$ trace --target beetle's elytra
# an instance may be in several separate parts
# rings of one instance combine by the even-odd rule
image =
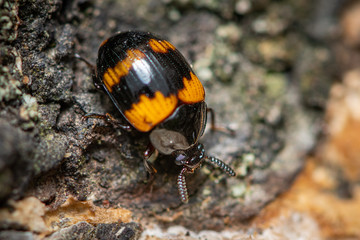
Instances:
[[[128,129],[131,128],[141,132],[149,132],[149,145],[144,154],[144,163],[147,170],[152,174],[156,171],[147,160],[154,151],[171,156],[177,165],[182,166],[177,182],[182,202],[188,202],[188,196],[185,175],[194,171],[205,160],[216,165],[230,176],[235,176],[235,172],[227,165],[220,160],[206,155],[203,145],[199,143],[199,139],[203,134],[207,119],[207,112],[214,113],[207,106],[205,102],[205,92],[203,86],[183,56],[171,43],[148,32],[130,31],[117,34],[104,41],[99,48],[96,67],[93,71],[95,86],[104,90],[129,124],[129,126],[120,126]]]

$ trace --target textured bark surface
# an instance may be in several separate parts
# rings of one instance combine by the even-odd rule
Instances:
[[[79,221],[76,225],[61,224],[55,229],[49,226],[45,233],[35,232],[50,239],[59,239],[63,236],[80,234],[84,240],[101,236],[107,240],[125,233],[136,239],[149,222],[166,226],[181,225],[193,231],[208,229],[220,231],[227,227],[237,227],[255,216],[272,200],[287,189],[303,166],[306,154],[313,149],[322,123],[322,116],[329,89],[335,76],[333,53],[327,45],[330,33],[318,31],[320,24],[332,22],[337,1],[332,1],[333,11],[324,13],[324,18],[318,19],[321,3],[317,5],[310,1],[197,1],[139,1],[91,1],[81,0],[69,1],[53,0],[27,1],[14,2],[0,1],[2,14],[8,19],[1,26],[0,133],[0,201],[4,207],[14,207],[13,202],[32,195],[45,204],[45,218],[50,211],[63,208],[70,196],[82,203],[93,202],[99,208],[131,210],[135,223],[97,222],[93,225]],[[109,113],[125,122],[105,94],[96,90],[92,83],[91,74],[87,66],[72,56],[77,53],[95,63],[98,47],[102,41],[116,32],[135,29],[149,31],[165,37],[184,54],[205,86],[207,104],[215,110],[218,124],[236,130],[236,136],[207,131],[201,139],[209,155],[215,156],[232,166],[237,173],[237,178],[228,178],[218,170],[205,164],[192,175],[186,176],[191,200],[186,205],[182,204],[177,192],[176,179],[180,169],[171,159],[161,156],[153,163],[158,171],[152,184],[148,185],[148,176],[142,162],[142,153],[148,144],[148,135],[134,132],[129,133],[98,119],[81,120],[85,113]],[[1,236],[6,236],[14,230],[32,230],[27,226],[0,218]],[[97,207],[85,210],[96,215]]]

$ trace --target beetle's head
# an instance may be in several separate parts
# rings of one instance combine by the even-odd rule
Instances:
[[[152,131],[150,135],[150,140],[153,147],[157,149],[160,153],[173,156],[176,164],[183,167],[177,179],[178,188],[180,196],[182,201],[186,203],[188,200],[188,196],[185,178],[185,174],[189,173],[193,173],[196,168],[200,167],[201,163],[206,160],[219,168],[231,176],[236,176],[235,172],[226,164],[220,160],[214,157],[210,157],[205,155],[205,151],[203,145],[199,143],[189,145],[185,137],[180,133],[175,131],[164,129],[159,128]]]
[[[205,155],[205,151],[203,145],[199,143],[197,143],[184,150],[177,150],[175,151],[170,155],[174,156],[175,162],[178,165],[183,166],[187,168],[189,172],[193,172],[195,169],[199,167],[204,159]]]
[[[181,133],[174,131],[160,128],[158,129],[154,129],[150,135],[150,140],[153,146],[161,153],[165,155],[170,155],[174,158],[176,165],[183,166],[187,168],[190,173],[198,167],[199,167],[205,155],[204,148],[202,144],[197,143],[190,145],[185,137]]]

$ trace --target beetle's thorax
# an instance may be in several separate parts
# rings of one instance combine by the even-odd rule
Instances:
[[[176,131],[166,129],[162,128],[155,128],[151,133],[149,137],[150,141],[154,148],[162,154],[167,155],[171,155],[174,151],[179,150],[185,150],[189,148],[190,146],[187,140],[184,136],[184,135]]]

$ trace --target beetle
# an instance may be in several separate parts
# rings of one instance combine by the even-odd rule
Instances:
[[[156,151],[164,155],[169,155],[174,161],[176,165],[183,166],[177,178],[178,189],[182,202],[188,203],[188,195],[185,178],[186,174],[194,172],[205,160],[217,166],[231,177],[236,175],[232,168],[217,158],[205,154],[204,146],[198,140],[203,135],[207,120],[207,113],[211,113],[212,129],[215,129],[215,118],[214,111],[206,105],[204,88],[187,61],[181,53],[169,42],[148,32],[134,31],[128,31],[119,33],[103,41],[100,46],[96,63],[96,67],[77,55],[81,59],[87,63],[93,70],[93,80],[95,87],[103,90],[110,98],[115,106],[126,120],[128,124],[118,124],[118,126],[126,130],[134,129],[140,132],[149,133],[149,145],[144,153],[144,166],[151,175],[157,170],[148,162],[148,158]],[[89,114],[84,117],[94,117],[108,119],[113,119],[110,115]]]

